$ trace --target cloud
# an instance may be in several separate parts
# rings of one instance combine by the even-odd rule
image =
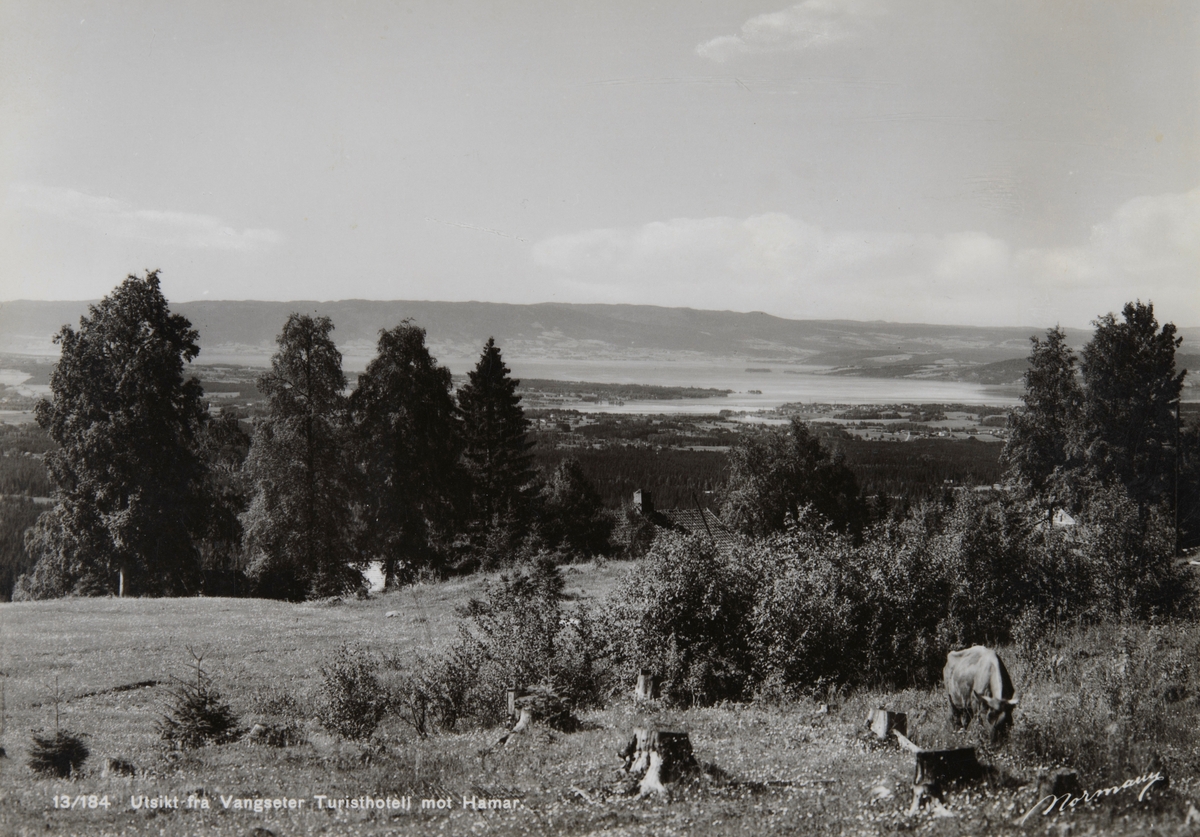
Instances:
[[[216,217],[185,212],[134,208],[115,199],[90,195],[69,189],[28,184],[17,184],[10,190],[8,202],[10,207],[27,209],[97,230],[107,236],[153,242],[162,245],[190,248],[242,251],[254,251],[266,249],[282,242],[285,238],[281,233],[268,229],[245,229],[238,231]]]
[[[806,0],[782,11],[759,15],[748,20],[738,34],[718,37],[698,45],[695,51],[702,57],[721,62],[741,54],[797,51],[841,41],[858,33],[863,18],[880,13],[878,8],[868,0]]]
[[[966,231],[940,235],[827,229],[786,214],[771,213],[747,217],[682,218],[630,228],[606,228],[559,236],[537,243],[532,250],[533,260],[593,299],[671,305],[683,300],[696,307],[769,310],[789,317],[871,319],[983,324],[1005,322],[1082,324],[1134,297],[1158,301],[1164,318],[1184,322],[1200,321],[1200,301],[1195,292],[1195,277],[1200,270],[1200,188],[1187,193],[1135,198],[1094,227],[1087,243],[1078,246],[1015,249],[1007,242],[983,232]]]

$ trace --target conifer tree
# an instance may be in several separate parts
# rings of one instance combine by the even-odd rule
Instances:
[[[292,600],[340,594],[361,587],[363,580],[353,545],[354,525],[347,440],[345,381],[341,356],[330,336],[333,326],[329,318],[295,314],[290,316],[277,340],[279,348],[272,360],[272,369],[258,380],[258,387],[268,398],[268,414],[257,423],[244,471],[253,491],[250,506],[242,517],[251,576],[256,579],[261,595]]]
[[[350,399],[357,460],[363,479],[360,493],[364,528],[364,543],[369,553],[382,559],[386,586],[420,566],[436,565],[453,530],[456,497],[462,481],[459,463],[460,446],[450,370],[437,364],[425,344],[425,330],[407,321],[380,334],[377,355],[369,364]]]
[[[498,528],[508,528],[516,539],[528,528],[529,503],[535,474],[532,466],[531,443],[527,439],[529,424],[515,390],[520,381],[512,379],[493,338],[489,338],[477,364],[457,396],[462,418],[464,457],[471,485],[472,531],[477,538],[484,538]]]
[[[155,270],[140,278],[132,275],[81,318],[78,331],[65,325],[55,338],[62,352],[51,377],[51,399],[38,403],[37,421],[60,446],[45,458],[56,489],[58,504],[38,520],[26,543],[39,562],[21,584],[22,596],[42,597],[75,594],[107,595],[122,592],[137,595],[181,595],[198,591],[199,561],[193,538],[205,507],[204,466],[197,450],[197,437],[206,418],[199,382],[185,377],[185,366],[199,355],[198,336],[187,319],[170,311]]]

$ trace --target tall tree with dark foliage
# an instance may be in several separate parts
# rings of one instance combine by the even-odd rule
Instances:
[[[455,519],[455,500],[463,481],[458,461],[460,453],[457,418],[449,369],[436,363],[425,344],[425,330],[407,321],[380,334],[377,354],[360,377],[350,400],[357,462],[363,477],[361,499],[366,551],[382,559],[386,585],[403,580],[421,566],[437,566],[445,555]]]
[[[200,568],[194,537],[206,507],[204,469],[196,441],[206,415],[199,383],[184,376],[186,366],[199,355],[198,335],[186,318],[170,313],[156,270],[140,278],[132,275],[81,318],[78,331],[65,325],[55,338],[62,354],[51,378],[52,398],[38,403],[37,421],[61,447],[45,457],[56,488],[58,506],[42,516],[26,542],[39,563],[21,585],[23,595],[42,597],[76,594],[116,594],[124,581],[124,593],[143,595],[180,595],[198,591]]]
[[[858,531],[865,520],[865,509],[854,474],[845,464],[840,455],[832,455],[800,419],[793,419],[790,428],[770,431],[738,441],[729,451],[729,475],[722,515],[735,528],[751,536],[758,537],[782,530],[789,518],[796,519],[802,508],[809,505],[841,531]]]
[[[615,523],[613,516],[606,511],[597,490],[588,479],[577,459],[570,457],[561,462],[546,479],[542,489],[541,536],[548,545],[572,554],[586,557],[608,553],[611,549],[610,539]]]
[[[493,338],[489,338],[475,368],[457,395],[462,418],[464,457],[471,482],[472,534],[480,540],[504,527],[516,538],[527,528],[531,486],[535,476],[532,465],[531,442],[526,438],[530,427],[515,390],[519,381],[512,379]]]
[[[1173,500],[1177,436],[1175,405],[1180,396],[1186,371],[1175,371],[1175,350],[1183,342],[1170,322],[1159,328],[1152,305],[1139,302],[1125,304],[1120,322],[1110,312],[1097,320],[1094,337],[1083,349],[1081,363],[1084,382],[1084,417],[1083,454],[1091,474],[1104,483],[1118,482],[1142,506]]]
[[[348,450],[347,409],[341,355],[330,336],[334,326],[328,318],[291,314],[278,338],[271,370],[259,379],[258,388],[268,396],[268,414],[256,424],[244,471],[253,491],[248,510],[242,515],[250,573],[262,595],[293,600],[341,594],[362,587],[361,563],[353,547],[354,524]]]
[[[1076,356],[1066,342],[1064,331],[1057,327],[1048,331],[1044,340],[1036,336],[1031,338],[1032,347],[1024,380],[1023,408],[1010,415],[1011,433],[1001,456],[1009,474],[1028,494],[1042,498],[1049,509],[1070,504],[1077,482],[1070,473],[1079,466],[1078,451],[1083,392],[1077,373]]]

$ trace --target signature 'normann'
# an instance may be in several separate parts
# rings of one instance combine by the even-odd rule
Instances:
[[[1157,771],[1129,779],[1120,785],[1113,786],[1095,791],[1074,795],[1068,792],[1060,795],[1048,794],[1039,799],[1031,808],[1015,822],[1019,825],[1023,825],[1027,819],[1039,810],[1040,806],[1049,800],[1049,805],[1040,813],[1044,816],[1049,815],[1057,806],[1058,814],[1069,808],[1073,809],[1081,802],[1087,803],[1102,797],[1115,795],[1123,791],[1143,785],[1138,797],[1140,803],[1150,787],[1165,779],[1160,772]]]

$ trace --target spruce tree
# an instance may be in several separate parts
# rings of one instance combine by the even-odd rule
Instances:
[[[520,538],[528,528],[529,503],[535,474],[532,467],[531,443],[527,439],[529,426],[516,391],[519,381],[512,379],[493,338],[489,338],[474,370],[469,373],[469,380],[457,393],[462,419],[464,457],[471,486],[472,532],[479,544],[505,529],[509,543]]]
[[[256,425],[244,472],[253,490],[249,507],[242,517],[251,573],[262,595],[293,600],[345,593],[362,587],[361,563],[353,547],[354,525],[347,439],[345,380],[341,367],[342,357],[329,335],[334,327],[328,318],[291,314],[277,340],[279,348],[273,357],[271,371],[259,378],[258,387],[268,398],[268,413]]]
[[[21,595],[39,597],[78,594],[106,595],[122,592],[137,595],[184,595],[199,590],[199,558],[193,539],[206,506],[204,465],[198,453],[197,438],[206,416],[200,383],[185,376],[186,365],[199,355],[198,336],[187,319],[170,311],[155,270],[140,278],[132,275],[81,318],[78,331],[65,325],[54,339],[61,347],[61,356],[51,376],[51,398],[37,404],[37,421],[60,446],[45,459],[56,488],[57,507],[41,516],[26,543],[39,562],[21,584]]]
[[[437,566],[453,531],[456,497],[462,481],[459,463],[460,445],[450,371],[431,356],[425,344],[425,330],[407,321],[380,334],[377,355],[369,364],[350,398],[357,462],[363,478],[360,493],[366,551],[382,560],[387,586],[421,566]]]

